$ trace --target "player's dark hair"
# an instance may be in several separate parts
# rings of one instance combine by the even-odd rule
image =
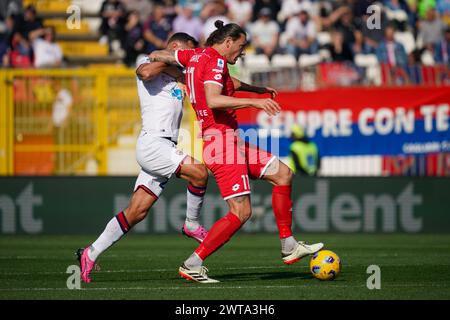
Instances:
[[[227,37],[231,37],[234,40],[238,40],[241,34],[246,35],[245,31],[237,24],[231,23],[224,25],[224,22],[220,20],[217,20],[214,25],[218,28],[213,32],[211,34],[206,41],[206,46],[210,47],[215,44],[220,44],[224,42]]]
[[[185,43],[192,42],[196,48],[198,45],[199,44],[197,40],[188,34],[187,33],[180,32],[173,34],[168,40],[168,44],[172,43],[170,42],[179,41]]]

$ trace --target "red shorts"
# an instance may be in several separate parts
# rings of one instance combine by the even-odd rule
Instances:
[[[207,168],[212,172],[215,178],[222,196],[226,200],[241,195],[250,194],[250,186],[249,179],[260,179],[265,173],[268,166],[277,158],[269,152],[263,150],[252,144],[248,143],[236,136],[226,139],[224,134],[211,137],[211,140],[204,141],[203,150],[203,159]]]

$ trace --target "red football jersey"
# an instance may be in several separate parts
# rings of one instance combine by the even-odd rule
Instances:
[[[204,83],[213,83],[222,87],[222,95],[231,96],[235,93],[234,87],[227,65],[227,60],[214,49],[210,47],[206,48],[201,48],[186,50],[176,50],[175,57],[178,63],[186,69],[186,81],[187,93],[190,99],[191,104],[195,111],[203,133],[208,129],[217,129],[223,132],[230,129],[236,130],[238,127],[235,111],[230,109],[225,109],[219,110],[210,108],[207,103],[204,87]]]

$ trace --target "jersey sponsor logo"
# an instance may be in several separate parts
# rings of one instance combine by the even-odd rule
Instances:
[[[224,69],[225,64],[223,59],[218,59],[217,62],[217,67],[220,69]]]
[[[178,88],[175,88],[171,90],[171,93],[172,97],[173,97],[178,100],[182,101],[183,99],[183,95],[182,90]]]
[[[212,69],[213,72],[218,72],[222,73],[225,71],[222,69]]]
[[[232,189],[235,193],[238,189],[239,191],[240,185],[239,184],[234,184],[236,185],[233,185]]]
[[[190,62],[198,62],[201,55],[193,55],[190,60]]]
[[[215,76],[214,74],[214,79],[217,80],[221,80],[222,79],[222,75],[220,74],[216,74]]]

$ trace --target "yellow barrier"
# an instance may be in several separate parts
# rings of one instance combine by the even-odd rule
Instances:
[[[55,28],[56,34],[59,35],[87,35],[91,34],[90,28],[88,23],[84,20],[82,20],[80,24],[80,28],[76,28],[70,29],[68,28],[67,23],[65,19],[47,19],[45,20],[44,21],[44,26],[48,27],[52,27]]]
[[[97,163],[97,174],[103,175],[107,173],[107,150],[116,143],[121,133],[126,133],[140,123],[139,104],[137,95],[134,70],[120,68],[87,68],[89,69],[45,70],[0,70],[0,106],[0,174],[13,175],[84,174],[89,161]]]
[[[0,69],[0,175],[62,175],[91,174],[106,175],[108,171],[108,150],[117,147],[121,137],[136,135],[141,122],[134,70],[121,67],[110,66],[73,69],[56,69],[48,70],[34,69],[24,70]],[[180,139],[180,148],[201,160],[201,147],[199,143],[197,126],[192,119],[196,117],[187,104],[182,127],[193,133],[188,139]]]
[[[69,0],[23,0],[23,6],[25,7],[29,5],[33,5],[37,10],[38,12],[51,13],[65,13],[67,9],[67,7],[71,5],[73,1]]]

